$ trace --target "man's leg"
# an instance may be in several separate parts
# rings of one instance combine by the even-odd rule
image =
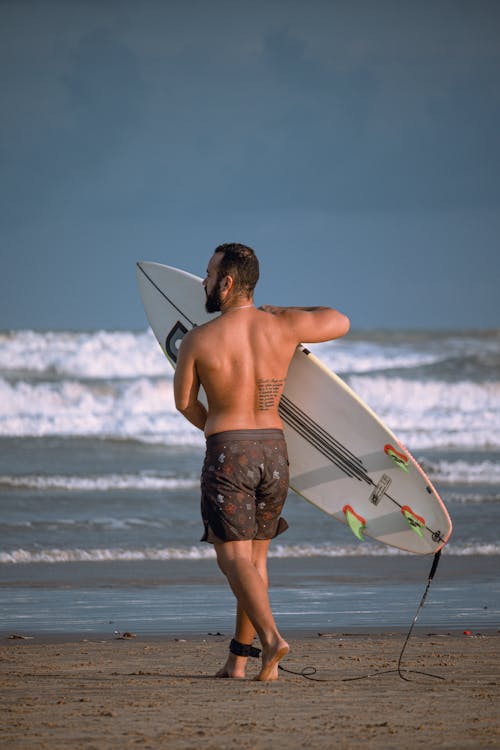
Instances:
[[[262,646],[262,668],[257,678],[261,680],[273,680],[278,678],[278,662],[290,649],[278,631],[270,607],[267,588],[267,573],[263,578],[261,571],[266,560],[268,543],[257,546],[254,553],[255,542],[249,540],[215,544],[218,564],[226,576],[240,608],[242,630],[241,635],[250,635],[247,619],[259,635]],[[259,569],[253,559],[259,560]]]
[[[239,603],[237,603],[234,639],[240,643],[247,645],[251,645],[255,636],[256,631],[248,616]],[[260,574],[263,580],[267,591],[268,585],[267,556],[270,540],[252,540],[252,562]],[[216,676],[228,678],[230,677],[239,678],[244,677],[248,659],[248,657],[240,656],[229,652],[225,665],[216,673]]]

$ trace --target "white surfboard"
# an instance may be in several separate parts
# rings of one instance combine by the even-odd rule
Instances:
[[[361,542],[366,536],[397,548],[419,554],[436,553],[447,542],[452,530],[451,520],[442,500],[421,468],[391,431],[363,401],[336,375],[302,345],[297,350],[291,362],[280,406],[290,460],[290,485],[294,491],[329,515],[348,525]],[[215,317],[205,312],[205,295],[200,278],[184,271],[157,263],[137,262],[137,275],[141,297],[151,327],[166,356],[175,368],[180,341],[188,330]]]

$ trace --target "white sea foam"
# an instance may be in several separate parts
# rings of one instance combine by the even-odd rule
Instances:
[[[155,548],[151,547],[139,548],[76,548],[68,549],[52,548],[33,551],[20,548],[9,551],[0,552],[0,564],[58,563],[79,562],[144,561],[190,560],[199,561],[215,558],[213,547],[203,546]],[[345,546],[299,544],[295,545],[278,545],[270,549],[269,556],[282,559],[322,557],[337,558],[404,556],[412,554],[401,550],[383,545],[372,544]],[[446,556],[500,556],[500,545],[491,543],[471,543],[462,545],[449,544],[446,548]]]
[[[22,564],[33,563],[96,562],[158,560],[162,561],[169,560],[202,560],[216,557],[212,547],[192,547],[187,548],[161,548],[98,548],[84,549],[80,548],[66,549],[53,548],[44,550],[30,551],[23,549],[18,549],[7,552],[0,552],[0,563]]]
[[[0,372],[22,371],[37,374],[48,373],[62,377],[93,378],[101,379],[162,376],[170,367],[149,328],[140,332],[120,331],[68,332],[40,332],[29,330],[0,334]],[[408,369],[434,364],[455,358],[458,364],[469,355],[489,361],[498,358],[500,347],[500,338],[490,335],[463,336],[451,335],[437,338],[430,334],[426,337],[400,334],[396,337],[388,335],[384,340],[380,335],[373,340],[368,333],[366,339],[360,340],[359,335],[355,338],[349,337],[336,341],[309,346],[326,364],[339,373],[363,373],[396,369]]]
[[[38,374],[46,373],[65,377],[90,378],[104,379],[160,376],[171,369],[150,329],[142,333],[101,331],[86,333],[21,331],[9,334],[0,334],[0,371],[22,371]]]
[[[40,375],[46,373],[62,377],[95,378],[101,379],[162,376],[171,369],[151,331],[147,330],[139,333],[101,331],[82,333],[21,331],[8,334],[0,334],[0,371],[8,372],[15,371],[28,372]],[[363,372],[401,367],[411,367],[438,361],[442,355],[418,351],[408,345],[400,346],[377,343],[378,342],[343,341],[311,346],[313,350],[338,372]]]
[[[172,520],[165,518],[159,519],[139,517],[121,518],[102,516],[94,516],[90,519],[74,518],[27,520],[14,520],[1,523],[0,528],[5,532],[9,533],[18,529],[33,529],[36,534],[49,530],[53,536],[57,533],[77,530],[86,533],[90,531],[120,531],[134,529],[163,529],[172,526]]]
[[[41,437],[53,435],[72,436],[92,436],[126,438],[171,444],[187,444],[198,445],[202,443],[201,433],[189,424],[175,409],[172,390],[172,380],[153,380],[142,378],[121,383],[90,383],[72,380],[35,383],[20,381],[13,384],[0,378],[0,436],[32,436]]]
[[[197,489],[199,485],[199,474],[188,476],[170,476],[148,472],[142,472],[137,474],[119,474],[115,473],[103,475],[39,475],[35,474],[19,475],[0,475],[0,487],[22,489],[82,491],[136,490],[159,491],[181,489]],[[430,479],[441,484],[494,485],[500,484],[500,463],[488,460],[470,462],[463,459],[430,461],[425,459],[420,462]],[[474,496],[469,493],[461,496],[463,502],[473,501]],[[484,499],[484,493],[477,496]]]
[[[11,382],[0,378],[0,436],[92,436],[126,438],[166,444],[202,445],[202,435],[176,411],[173,398],[172,380],[143,378],[121,382],[86,382],[71,380],[52,382]],[[440,381],[420,381],[397,378],[354,376],[350,380],[351,386],[386,423],[410,450],[453,447],[484,449],[500,447],[500,382],[470,383],[447,383]]]
[[[345,339],[340,341],[309,345],[307,347],[329,367],[340,375],[344,373],[364,373],[396,369],[408,369],[437,363],[445,359],[445,354],[437,352],[422,352],[408,345],[390,345],[364,341],[351,341]]]
[[[423,467],[431,479],[442,484],[482,484],[491,485],[500,484],[500,463],[495,461],[488,460],[478,461],[468,461],[461,459],[455,460],[443,460],[432,462],[426,460],[422,462]]]
[[[414,554],[397,548],[373,542],[361,545],[349,545],[339,546],[327,544],[314,545],[310,544],[288,545],[276,545],[270,549],[269,556],[283,558],[326,557],[371,557],[409,555]],[[495,555],[500,555],[500,544],[492,544],[473,543],[461,545],[447,544],[446,549],[446,555],[484,555],[488,556]]]
[[[447,505],[456,504],[464,505],[481,504],[486,504],[495,503],[500,504],[500,494],[496,493],[492,494],[465,492],[446,492],[443,496]]]
[[[0,335],[0,436],[92,436],[122,438],[168,444],[202,445],[202,435],[175,411],[172,389],[173,372],[149,329],[142,333],[124,332],[62,333],[24,331]],[[348,383],[387,424],[410,450],[451,447],[481,449],[500,448],[500,384],[497,365],[500,360],[500,339],[492,334],[473,337],[451,336],[435,340],[433,336],[377,337],[373,340],[345,339],[315,346],[313,350],[337,372],[345,372]],[[439,365],[432,378],[422,376],[419,367]],[[464,361],[468,363],[461,381],[456,378]]]
[[[141,490],[156,491],[182,489],[191,489],[199,487],[199,477],[177,477],[157,476],[141,474],[110,474],[99,476],[75,476],[55,475],[51,476],[37,475],[0,476],[0,487],[8,487],[20,489],[53,490],[86,491],[134,490]]]
[[[477,449],[500,447],[500,381],[474,382],[449,382],[438,380],[425,381],[399,378],[391,378],[378,375],[370,377],[351,376],[348,384],[381,418],[410,450],[429,448],[459,447]]]

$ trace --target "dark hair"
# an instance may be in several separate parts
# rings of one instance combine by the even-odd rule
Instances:
[[[218,269],[219,279],[227,275],[231,275],[235,281],[235,292],[242,293],[251,296],[259,278],[259,262],[254,252],[250,247],[237,243],[227,243],[219,245],[213,253],[224,253]]]

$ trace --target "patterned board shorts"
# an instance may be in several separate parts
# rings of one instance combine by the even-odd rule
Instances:
[[[256,430],[234,430],[217,433],[207,438],[206,453],[201,476],[201,509],[205,532],[201,540],[211,543],[259,539],[271,539],[285,531],[289,526],[280,515],[287,495],[289,478],[287,449],[283,433],[280,429],[260,429]]]

